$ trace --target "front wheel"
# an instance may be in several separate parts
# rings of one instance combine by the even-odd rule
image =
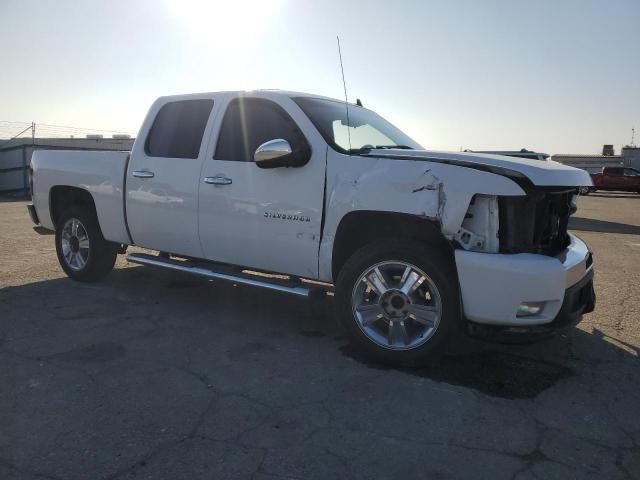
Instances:
[[[435,248],[427,248],[419,243],[406,240],[387,240],[368,245],[354,254],[347,262],[340,272],[336,287],[336,296],[338,313],[354,344],[366,353],[386,363],[397,365],[416,365],[436,356],[450,339],[460,331],[460,313],[457,282],[453,263],[447,253]]]
[[[99,227],[95,213],[90,208],[72,207],[61,214],[56,231],[55,240],[58,259],[62,268],[71,279],[85,282],[98,281],[105,277],[113,268],[117,255],[118,245],[105,240]]]

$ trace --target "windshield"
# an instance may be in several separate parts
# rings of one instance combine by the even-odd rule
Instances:
[[[355,152],[375,148],[391,148],[422,149],[422,147],[401,131],[376,113],[372,111],[356,105],[349,105],[349,123],[344,102],[308,97],[299,97],[293,99],[309,118],[327,142],[335,149],[342,152]]]

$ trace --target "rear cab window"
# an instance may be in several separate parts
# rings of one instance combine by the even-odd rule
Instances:
[[[194,159],[198,157],[204,133],[214,102],[210,99],[196,99],[192,100],[184,100],[167,103],[161,107],[156,116],[145,141],[145,153],[151,157],[179,158]]]

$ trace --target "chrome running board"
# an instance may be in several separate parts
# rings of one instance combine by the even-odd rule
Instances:
[[[139,253],[132,253],[127,255],[127,260],[132,263],[155,266],[183,272],[218,280],[232,282],[238,284],[246,285],[274,290],[303,297],[308,297],[310,289],[304,286],[301,286],[299,282],[282,280],[281,278],[269,280],[263,277],[273,276],[256,271],[257,275],[252,275],[226,265],[204,262],[198,263],[188,260],[180,260]]]

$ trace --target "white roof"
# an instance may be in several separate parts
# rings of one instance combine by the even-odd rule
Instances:
[[[302,92],[274,89],[257,89],[255,90],[236,90],[226,91],[208,92],[192,93],[188,94],[166,95],[159,98],[166,99],[174,99],[176,100],[194,98],[208,98],[221,95],[247,96],[251,96],[252,93],[259,92],[269,93],[271,95],[279,95],[291,98],[302,97],[314,98],[339,102],[344,102],[344,100],[337,99],[320,95]]]

